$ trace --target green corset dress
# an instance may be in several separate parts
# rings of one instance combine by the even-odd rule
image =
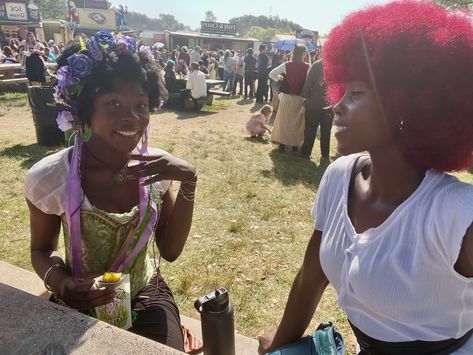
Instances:
[[[105,212],[94,207],[90,210],[81,210],[81,236],[82,258],[82,272],[101,273],[109,271],[120,249],[130,233],[133,233],[139,222],[139,210],[137,206],[129,212],[121,214]],[[149,256],[147,252],[154,241],[154,235],[149,240],[147,245],[122,272],[126,274],[130,274],[131,292],[132,299],[136,296],[139,291],[146,286],[156,271],[156,266]],[[65,215],[61,217],[63,226],[67,266],[70,270],[72,264],[70,238]]]

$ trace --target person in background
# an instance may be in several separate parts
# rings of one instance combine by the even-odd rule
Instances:
[[[473,85],[473,28],[469,17],[431,2],[417,1],[395,1],[362,9],[349,15],[331,31],[323,49],[324,76],[329,104],[333,104],[335,132],[338,152],[343,155],[327,168],[320,182],[312,212],[315,222],[302,265],[293,283],[282,319],[277,330],[259,337],[261,355],[296,341],[304,334],[329,284],[336,290],[339,306],[345,313],[358,343],[357,354],[392,354],[467,355],[473,352],[473,186],[446,172],[467,170],[473,166]]]
[[[196,62],[198,63],[201,59],[201,54],[200,52],[201,50],[199,46],[196,46],[194,50],[191,50],[191,52],[189,54],[191,64],[192,62]]]
[[[176,71],[181,77],[189,75],[188,74],[188,67],[184,59],[179,59],[179,62],[178,60]]]
[[[182,46],[180,49],[179,60],[183,59],[186,64],[188,68],[190,64],[191,63],[189,54],[188,53],[188,49],[186,46]]]
[[[258,86],[256,94],[256,103],[263,103],[263,100],[268,102],[268,70],[271,64],[269,56],[266,54],[267,48],[265,44],[261,44],[259,48],[259,53],[257,63],[257,72]]]
[[[217,79],[218,64],[218,60],[216,59],[214,54],[211,54],[209,58],[209,78],[215,80]]]
[[[199,60],[198,65],[199,63],[199,70],[206,75],[207,78],[209,75],[209,71],[205,65],[205,62],[203,60]]]
[[[56,57],[51,51],[49,47],[45,47],[44,50],[45,55],[44,56],[47,62],[52,63],[56,63]]]
[[[244,64],[243,51],[238,51],[235,56],[234,58],[235,62],[235,76],[233,82],[232,95],[236,95],[236,89],[238,83],[239,85],[239,95],[243,95],[243,82],[244,68]]]
[[[173,60],[169,59],[166,64],[166,65],[164,69],[164,76],[165,86],[168,91],[168,92],[173,93],[180,92],[180,90],[179,86],[177,82],[176,74],[174,70],[176,64]]]
[[[25,49],[25,57],[26,75],[31,85],[41,85],[46,82],[45,73],[44,74],[45,68],[43,59],[44,53],[44,48],[42,44],[36,40],[34,33],[28,31],[27,35],[27,39],[21,42]]]
[[[262,137],[267,132],[271,134],[271,130],[266,125],[267,122],[272,113],[272,107],[269,105],[264,105],[261,109],[259,113],[255,113],[251,115],[245,126],[247,131],[248,131],[252,138]]]
[[[302,97],[306,98],[305,107],[306,107],[305,116],[304,142],[301,148],[301,156],[309,160],[317,133],[318,126],[320,126],[320,140],[321,160],[329,163],[330,144],[330,140],[333,117],[327,109],[327,105],[325,99],[325,91],[322,84],[323,72],[323,63],[321,58],[313,63],[310,69],[301,93]]]
[[[276,81],[270,78],[270,100],[272,104],[273,110],[273,112],[277,112],[278,107],[279,105],[279,97],[278,97],[281,84],[281,82],[280,81]],[[271,64],[270,71],[271,71],[283,63],[283,61],[282,56],[278,53],[274,53],[271,60]]]
[[[10,41],[9,46],[10,47],[12,51],[14,56],[16,57],[18,55],[19,47],[19,43],[17,39],[16,38],[12,38]]]
[[[9,46],[5,46],[3,49],[3,53],[4,57],[3,60],[3,64],[17,64],[18,62],[15,57],[12,50]]]
[[[224,56],[224,82],[223,87],[224,91],[226,91],[231,92],[232,90],[233,85],[233,81],[235,74],[235,61],[234,61],[230,50],[226,49]]]
[[[305,82],[309,66],[304,60],[306,56],[307,50],[306,46],[298,43],[293,50],[292,60],[284,63],[272,70],[269,75],[272,80],[278,81],[285,80],[281,85],[279,97],[280,101],[276,115],[271,137],[272,143],[278,143],[280,152],[285,152],[285,146],[291,146],[294,153],[302,146],[304,139],[304,113],[303,106],[304,98],[300,95]]]
[[[173,49],[170,54],[169,59],[170,59],[176,63],[178,62],[178,54],[177,56],[178,51],[175,49]]]
[[[223,50],[219,50],[218,53],[218,79],[220,80],[224,80],[225,76],[224,61],[224,52]]]
[[[244,98],[247,99],[248,97],[253,100],[255,89],[255,72],[257,61],[258,60],[254,57],[254,53],[252,48],[248,48],[246,52],[246,56],[244,58]],[[249,88],[249,94],[248,91],[248,86]]]
[[[189,98],[193,101],[195,109],[199,107],[198,99],[203,97],[207,97],[207,88],[205,74],[200,71],[198,63],[191,63],[190,69],[190,73],[188,77],[186,85],[186,89],[184,92],[184,100]]]

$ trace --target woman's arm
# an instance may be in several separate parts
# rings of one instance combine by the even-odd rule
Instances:
[[[473,277],[473,224],[471,224],[464,237],[462,245],[459,256],[455,265],[455,270],[459,273],[465,277]]]
[[[156,233],[156,242],[161,255],[166,260],[172,262],[176,260],[182,252],[190,230],[192,221],[194,203],[194,199],[186,198],[181,192],[177,194],[177,199],[173,194],[169,189],[163,196],[161,214]],[[181,182],[181,189],[183,184],[186,192],[195,191],[195,186],[188,185],[186,188],[185,183]],[[197,178],[195,178],[194,182],[197,182]]]
[[[322,232],[314,230],[306,251],[303,263],[293,283],[285,309],[283,317],[276,331],[265,334],[259,338],[259,353],[264,354],[296,341],[303,335],[312,318],[325,289],[329,283],[322,269],[319,256],[320,244]]]
[[[285,63],[283,63],[269,72],[269,78],[275,81],[283,80],[282,79],[282,75],[283,73],[286,74]]]
[[[172,194],[169,189],[163,196],[161,214],[156,233],[157,235],[156,241],[161,255],[164,259],[172,262],[181,254],[191,226],[193,212],[195,192],[197,183],[197,173],[195,168],[190,163],[166,153],[152,155],[130,155],[131,159],[138,160],[146,163],[139,165],[133,166],[127,169],[127,177],[132,178],[147,177],[144,183],[148,185],[158,181],[171,180],[180,182],[180,188],[176,198]]]
[[[113,291],[109,289],[90,290],[94,282],[94,275],[81,275],[78,277],[71,276],[67,270],[63,261],[57,253],[57,247],[61,223],[59,216],[44,213],[27,200],[30,213],[31,251],[31,258],[32,264],[37,274],[43,279],[48,269],[52,266],[57,264],[62,266],[51,271],[48,276],[47,284],[53,291],[55,295],[71,307],[79,309],[86,309],[109,303],[113,301]]]

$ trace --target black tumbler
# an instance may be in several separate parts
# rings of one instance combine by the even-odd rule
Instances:
[[[229,296],[227,290],[223,287],[217,289],[198,299],[194,305],[201,315],[201,322],[203,341],[203,350],[205,355],[235,355],[235,340],[234,325],[233,306],[229,301]]]

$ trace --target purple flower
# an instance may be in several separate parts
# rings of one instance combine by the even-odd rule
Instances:
[[[98,44],[104,46],[108,47],[107,50],[113,50],[115,46],[116,42],[114,35],[110,32],[106,30],[101,30],[95,34],[94,37]]]
[[[141,52],[145,53],[148,58],[152,61],[154,61],[154,56],[152,51],[150,47],[148,46],[141,46],[139,50],[139,52]]]
[[[80,78],[79,77],[74,75],[68,66],[63,66],[56,72],[56,76],[58,81],[58,85],[59,92],[63,93],[64,95],[66,88],[76,84],[80,82]]]
[[[71,55],[68,59],[68,63],[71,70],[72,74],[82,77],[89,75],[91,73],[92,65],[93,64],[90,58],[86,55],[81,53],[82,54],[75,54]]]
[[[128,43],[128,48],[131,52],[135,53],[137,50],[138,45],[135,37],[125,37]]]
[[[91,37],[88,41],[86,46],[88,51],[88,55],[94,60],[96,61],[100,61],[103,59],[102,50],[101,46],[100,45],[95,38],[96,37]]]
[[[69,111],[60,111],[56,119],[56,121],[60,130],[65,131],[66,131],[73,128],[73,117],[71,112]]]

